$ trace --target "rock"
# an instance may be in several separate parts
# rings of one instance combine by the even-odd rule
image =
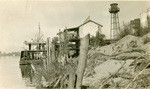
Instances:
[[[89,50],[88,57],[87,65],[83,81],[83,84],[91,87],[95,86],[96,87],[103,85],[103,88],[107,88],[105,87],[112,89],[112,88],[117,89],[124,88],[148,63],[149,60],[148,59],[150,56],[150,42],[148,42],[145,44],[143,44],[143,42],[144,38],[149,37],[150,37],[150,33],[149,33],[142,37],[137,37],[130,35],[127,36],[121,39],[115,43],[106,46],[100,47],[94,48],[96,49]],[[146,75],[150,74],[150,70],[149,69],[145,69],[142,74],[144,76],[148,76]],[[137,89],[137,85],[135,84],[139,84],[139,81],[135,81],[132,87],[136,87]],[[143,86],[150,87],[150,83],[148,86],[147,82],[146,83],[144,82],[146,84],[142,84],[145,85]],[[146,77],[149,79],[145,81],[147,81],[149,81],[150,77]],[[141,84],[139,87],[143,87]],[[101,83],[106,82],[103,84]],[[117,73],[115,72],[118,71]],[[109,78],[108,80],[106,79]]]

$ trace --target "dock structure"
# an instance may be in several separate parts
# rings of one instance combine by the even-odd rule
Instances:
[[[44,68],[46,70],[50,68],[51,63],[57,63],[62,66],[67,67],[68,72],[66,73],[67,77],[69,73],[69,76],[74,76],[73,78],[69,77],[69,82],[72,83],[71,85],[77,86],[73,84],[74,81],[72,80],[77,78],[77,74],[75,73],[74,68],[75,67],[71,66],[73,63],[76,64],[78,62],[77,57],[79,57],[79,60],[83,60],[84,64],[86,60],[85,60],[87,56],[84,58],[81,52],[87,54],[87,52],[89,48],[90,36],[96,35],[97,32],[101,32],[102,25],[94,21],[90,20],[86,20],[85,22],[80,25],[76,27],[70,28],[66,28],[62,30],[64,31],[60,31],[57,33],[57,37],[51,38],[53,39],[47,38],[47,42],[40,40],[42,38],[38,38],[37,41],[29,42],[25,42],[23,43],[27,46],[25,51],[27,51],[28,52],[21,51],[23,52],[21,58],[22,61],[23,59],[23,62],[27,60],[27,57],[25,56],[29,56],[31,58],[26,62],[30,62],[32,68],[35,74],[37,71],[38,70],[44,70],[41,68]],[[82,40],[85,36],[88,36],[88,40],[85,42]],[[38,65],[34,64],[37,62],[42,63],[42,65]],[[85,43],[86,49],[86,53],[84,50],[84,46],[83,43]],[[38,60],[32,61],[36,58],[34,57],[38,57],[39,62]],[[39,35],[38,37],[43,37]],[[78,55],[81,54],[81,57]],[[80,46],[81,44],[82,46],[82,47]],[[82,65],[81,62],[80,65]],[[40,66],[39,68],[37,67]],[[81,71],[80,69],[79,71]],[[82,72],[84,72],[83,70]],[[82,76],[81,74],[80,76]],[[72,82],[70,82],[71,80]]]
[[[42,40],[42,38],[40,38],[44,35],[41,35],[40,28],[39,29],[39,34],[37,38],[32,42],[29,42],[25,41],[24,43],[26,46],[26,50],[28,54],[25,54],[25,52],[22,53],[21,60],[26,55],[30,56],[30,59],[34,60],[36,56],[37,57],[40,59],[39,57],[41,57],[45,55],[45,59],[47,60],[44,60],[46,64],[50,61],[52,61],[56,59],[58,59],[58,61],[62,61],[62,59],[65,60],[63,59],[75,58],[79,56],[80,46],[80,39],[84,37],[85,35],[89,34],[93,36],[94,35],[96,35],[96,32],[101,32],[102,25],[94,21],[89,19],[90,20],[86,20],[85,22],[78,26],[70,28],[66,28],[62,31],[59,31],[58,36],[51,39],[49,38],[47,38],[47,42]]]
[[[63,31],[67,34],[65,36],[67,37],[65,37],[67,41],[68,51],[69,57],[77,57],[79,54],[79,47],[80,43],[79,32],[79,27],[75,27],[77,28],[68,28]]]
[[[101,28],[103,27],[102,25],[92,20],[87,20],[89,21],[86,21],[80,25],[76,27],[70,28],[66,28],[62,31],[60,31],[57,33],[58,37],[56,38],[59,40],[52,42],[52,46],[53,45],[51,49],[52,49],[52,55],[55,55],[54,59],[55,58],[59,57],[61,61],[62,57],[63,59],[65,58],[69,59],[67,58],[71,58],[78,57],[79,55],[80,48],[79,50],[80,44],[80,39],[84,37],[84,36],[88,34],[92,35],[96,35],[96,32],[101,32]]]
[[[79,56],[80,46],[80,39],[84,37],[85,35],[90,34],[92,36],[96,35],[97,32],[101,32],[102,25],[92,20],[88,19],[83,23],[78,26],[70,28],[66,28],[62,31],[59,31],[59,33],[57,33],[57,37],[51,38],[53,39],[47,38],[47,41],[43,41],[42,38],[43,34],[41,34],[40,27],[39,25],[39,32],[38,37],[34,38],[36,39],[32,41],[34,42],[29,42],[25,41],[24,43],[26,46],[26,50],[22,51],[21,55],[22,53],[21,59],[28,55],[32,60],[36,58],[37,56],[40,59],[39,57],[45,56],[46,61],[45,59],[46,65],[47,63],[56,59],[58,59],[58,61],[60,61],[71,58],[75,58]]]

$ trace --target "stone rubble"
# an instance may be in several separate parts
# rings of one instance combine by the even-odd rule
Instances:
[[[139,72],[143,70],[149,62],[150,49],[150,42],[144,42],[147,36],[148,37],[150,38],[150,33],[149,33],[142,37],[136,37],[131,35],[127,35],[127,36],[121,39],[115,43],[109,45],[90,49],[88,55],[87,66],[85,72],[83,81],[83,85],[94,87],[97,89],[105,88],[116,89],[124,89],[134,78]],[[135,81],[134,80],[130,87],[130,88],[141,89],[150,87],[150,68],[148,68],[144,70],[141,75],[139,75]]]

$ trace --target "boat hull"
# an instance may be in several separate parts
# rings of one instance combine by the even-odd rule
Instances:
[[[19,63],[20,65],[24,65],[37,64],[42,64],[43,63],[42,60],[20,60]]]

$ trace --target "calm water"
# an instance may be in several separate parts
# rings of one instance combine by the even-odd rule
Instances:
[[[29,77],[30,73],[28,69],[27,70],[28,66],[21,66],[20,68],[19,63],[19,57],[0,57],[0,89],[36,89],[33,87],[27,87],[27,85],[31,82],[28,82],[33,80],[29,78],[31,77],[30,75]],[[22,73],[21,71],[22,69]]]

